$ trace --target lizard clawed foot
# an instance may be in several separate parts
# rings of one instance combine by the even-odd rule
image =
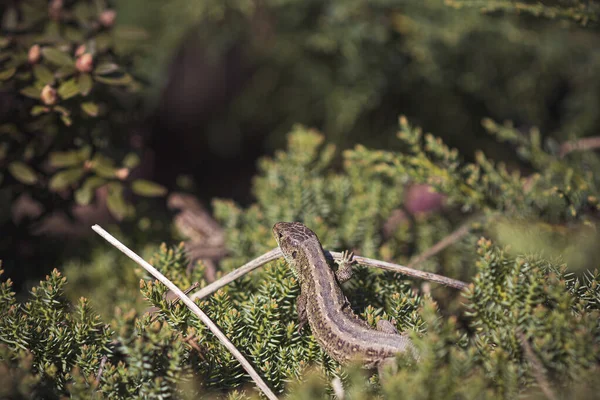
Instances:
[[[335,260],[335,263],[339,265],[338,269],[335,273],[339,283],[347,282],[352,276],[352,264],[354,263],[353,256],[354,256],[353,252],[343,251],[341,260]]]

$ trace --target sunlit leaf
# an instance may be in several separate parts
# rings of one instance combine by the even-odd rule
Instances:
[[[54,76],[52,72],[45,66],[42,64],[37,64],[33,66],[33,73],[36,78],[42,83],[45,85],[48,84],[52,84],[54,81]]]
[[[38,99],[40,99],[41,95],[41,88],[39,88],[32,86],[30,86],[25,88],[20,91],[21,94],[27,97]]]
[[[106,178],[114,178],[117,170],[114,166],[114,162],[110,159],[99,154],[96,154],[92,161],[92,168],[98,176]]]
[[[69,66],[74,64],[73,59],[67,54],[54,48],[50,47],[46,47],[41,50],[43,55],[45,59],[49,61],[49,62],[58,66]]]
[[[148,197],[156,197],[163,196],[167,193],[167,189],[160,185],[153,182],[146,180],[140,179],[133,182],[131,186],[132,191],[137,194],[141,196]]]
[[[92,79],[90,75],[86,73],[83,73],[78,76],[77,82],[79,89],[79,91],[83,96],[87,96],[90,92],[92,88],[93,84],[93,83]]]
[[[37,116],[41,114],[49,112],[50,110],[48,107],[40,105],[35,105],[37,106],[32,107],[30,114],[33,116]]]
[[[99,75],[106,75],[114,72],[118,70],[119,68],[120,67],[116,64],[108,62],[104,62],[97,65],[94,70],[94,74]]]
[[[49,181],[49,186],[50,190],[56,191],[64,189],[74,184],[79,181],[86,171],[82,168],[74,168],[66,170],[56,173]]]
[[[85,180],[83,184],[80,188],[76,190],[75,195],[75,201],[80,205],[88,205],[92,200],[94,196],[96,189],[98,188],[107,182],[106,180],[97,176],[91,176]]]
[[[125,200],[123,196],[123,186],[119,183],[114,182],[109,185],[107,200],[107,206],[112,215],[118,220],[122,220],[133,212],[132,206],[128,204]]]
[[[135,153],[131,153],[127,154],[123,161],[123,166],[129,169],[132,169],[138,166],[140,162],[140,157]]]
[[[75,80],[76,79],[69,79],[69,80],[61,84],[58,89],[58,93],[61,98],[66,100],[79,94],[79,88]]]
[[[8,169],[11,175],[17,180],[22,183],[29,185],[35,184],[38,179],[36,172],[30,167],[26,164],[22,162],[18,161],[14,161],[8,165]]]
[[[57,168],[70,167],[81,164],[89,159],[91,153],[91,149],[88,145],[80,149],[63,152],[52,152],[49,157],[50,166]]]
[[[131,76],[128,74],[124,74],[121,76],[115,77],[95,76],[94,79],[99,82],[109,85],[127,85],[129,84],[133,81]]]
[[[81,104],[81,109],[88,115],[95,117],[99,114],[98,113],[99,108],[97,104],[92,102],[86,102]]]
[[[61,118],[61,120],[66,126],[70,126],[72,124],[72,120],[70,116],[62,114],[60,118]]]

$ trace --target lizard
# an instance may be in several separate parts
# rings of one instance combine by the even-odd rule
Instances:
[[[321,347],[331,358],[343,364],[358,360],[367,368],[379,368],[393,360],[395,354],[408,352],[418,361],[417,350],[408,336],[399,334],[394,325],[387,320],[379,320],[376,330],[353,312],[347,299],[341,289],[340,284],[350,279],[352,275],[352,254],[346,253],[337,271],[333,271],[328,264],[321,244],[316,234],[302,223],[296,222],[278,222],[273,227],[273,234],[286,261],[291,267],[300,284],[300,294],[297,300],[297,310],[299,322],[299,331],[308,322],[314,337]]]

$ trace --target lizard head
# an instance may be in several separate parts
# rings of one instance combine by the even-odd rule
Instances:
[[[298,273],[297,269],[300,266],[302,257],[305,257],[304,246],[308,241],[314,241],[318,244],[318,239],[315,233],[301,223],[297,222],[278,222],[273,227],[273,234],[287,262],[292,266],[295,273]]]

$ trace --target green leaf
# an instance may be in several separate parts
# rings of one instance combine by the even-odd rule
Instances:
[[[92,102],[86,102],[81,104],[81,109],[87,114],[93,117],[95,117],[98,115],[98,111],[99,109],[98,105]]]
[[[52,177],[49,182],[49,190],[56,191],[64,189],[74,184],[79,181],[86,171],[82,168],[74,168],[58,172]]]
[[[44,57],[49,62],[58,66],[70,66],[74,65],[73,59],[67,54],[54,48],[50,47],[46,47],[41,50]]]
[[[127,216],[133,213],[133,207],[126,202],[123,196],[123,187],[120,183],[112,182],[108,187],[107,206],[112,215],[118,220],[122,220]]]
[[[99,76],[97,75],[93,78],[97,81],[108,85],[127,85],[131,83],[133,81],[132,77],[128,74],[124,74],[124,75],[117,77],[109,77]]]
[[[33,116],[37,116],[41,114],[49,112],[50,110],[48,107],[40,105],[35,105],[37,106],[32,107],[30,114]]]
[[[72,120],[70,116],[62,114],[60,118],[63,123],[67,126],[70,126],[72,124]]]
[[[0,81],[8,80],[9,79],[14,75],[16,71],[16,67],[13,67],[0,72]]]
[[[123,161],[123,166],[131,170],[132,169],[138,166],[140,162],[140,157],[135,153],[131,153],[127,154]]]
[[[131,186],[132,191],[137,194],[141,196],[148,197],[158,197],[163,196],[167,193],[167,189],[164,187],[151,181],[139,179],[133,182]]]
[[[66,65],[68,66],[63,66],[58,69],[54,74],[57,79],[61,79],[69,77],[69,76],[74,74],[76,71],[75,67],[72,65]]]
[[[37,64],[33,66],[33,73],[36,78],[45,85],[48,84],[52,84],[54,81],[54,76],[52,72],[45,66],[42,64]]]
[[[95,67],[94,72],[97,75],[106,75],[114,72],[118,70],[119,66],[116,64],[108,62],[104,62],[99,64]]]
[[[52,152],[49,157],[50,166],[57,168],[67,167],[71,167],[82,164],[84,162],[89,159],[91,153],[91,149],[88,145],[80,149],[63,152]]]
[[[92,79],[90,75],[86,73],[81,73],[83,74],[80,74],[77,80],[78,88],[79,86],[79,91],[83,96],[87,96],[90,92],[92,88],[93,84],[93,83]]]
[[[25,88],[20,91],[21,94],[27,97],[38,99],[40,99],[41,95],[41,89],[33,86],[30,86]]]
[[[88,205],[92,200],[94,196],[96,189],[101,186],[107,182],[105,179],[95,176],[93,176],[86,179],[83,184],[75,193],[74,197],[76,202],[80,205]]]
[[[117,170],[114,166],[114,162],[110,159],[99,154],[96,154],[92,161],[92,168],[98,176],[106,178],[114,178]]]
[[[58,93],[61,98],[66,100],[79,94],[79,88],[75,80],[76,79],[69,79],[69,80],[61,84],[58,89]]]
[[[36,172],[30,167],[26,164],[22,162],[18,161],[14,161],[8,165],[8,169],[11,175],[17,180],[22,183],[29,185],[35,184],[38,180]]]

